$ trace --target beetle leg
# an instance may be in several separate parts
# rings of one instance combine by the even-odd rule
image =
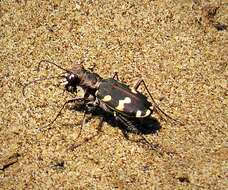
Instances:
[[[81,124],[80,131],[78,137],[80,136],[81,132],[81,130],[84,126],[86,122],[86,114],[90,113],[95,108],[99,105],[99,100],[97,99],[94,101],[90,101],[86,103],[86,110],[84,112],[83,118]],[[104,116],[100,117],[100,121],[98,127],[98,133],[100,132],[103,125],[104,117],[102,117]]]
[[[98,133],[102,131],[101,130],[103,126],[104,118],[102,115],[100,118],[100,120],[97,130],[98,128]]]
[[[141,85],[142,82],[144,86],[152,101],[154,103],[153,108],[149,108],[152,110],[158,111],[156,112],[159,113],[159,112],[163,114],[164,116],[173,121],[178,122],[178,121],[167,114],[158,106],[149,90],[144,80],[143,79],[139,79],[136,83],[134,87],[134,88],[137,92],[138,87]]]
[[[86,122],[86,117],[87,111],[84,111],[83,118],[81,122],[81,125],[77,138],[79,138],[81,134],[82,129],[84,126]]]
[[[112,76],[113,79],[117,78],[115,79],[118,80],[119,80],[118,73],[116,72],[114,72]]]
[[[116,116],[118,120],[122,122],[126,128],[121,128],[121,130],[124,136],[128,141],[129,139],[128,132],[131,132],[139,135],[142,138],[139,140],[134,141],[133,139],[134,142],[143,144],[144,145],[148,145],[146,146],[152,150],[155,150],[157,152],[161,155],[163,155],[162,152],[157,150],[157,145],[154,145],[149,142],[135,126],[126,118],[120,115],[118,115]]]
[[[120,128],[121,131],[124,137],[128,140],[129,140],[129,138],[128,131],[124,128]]]
[[[138,88],[143,81],[143,79],[139,79],[135,84],[133,88],[135,88],[133,89],[137,91]]]
[[[40,130],[42,131],[44,129],[49,129],[50,127],[57,119],[61,114],[62,110],[64,109],[67,104],[74,102],[77,104],[78,104],[82,101],[86,101],[85,100],[84,98],[77,98],[79,97],[72,99],[65,102],[54,119],[48,124],[45,126],[39,129]]]
[[[127,136],[127,131],[129,131],[135,133],[140,133],[138,129],[126,118],[123,116],[122,116],[114,111],[113,113],[113,110],[112,110],[108,107],[102,102],[100,102],[99,105],[99,107],[103,109],[105,111],[113,114],[116,120],[121,122],[125,127],[125,129],[121,129],[123,133],[123,134],[127,139],[128,134]]]
[[[86,123],[86,114],[92,111],[90,110],[93,109],[95,106],[96,108],[97,103],[96,105],[96,99],[95,101],[91,101],[86,104],[86,110],[85,110],[81,124],[80,130],[78,135],[77,137],[78,139],[81,134],[81,131],[84,126]],[[101,132],[101,129],[103,125],[104,117],[102,116],[101,115],[100,120],[97,130],[97,133],[91,137],[90,138],[86,138],[84,142],[86,142],[90,141],[95,137]],[[82,144],[75,146],[72,147],[73,149],[81,145]]]
[[[126,118],[122,116],[117,114],[115,117],[115,118],[121,122],[125,127],[125,129],[122,129],[126,132],[131,132],[136,134],[140,134],[140,131],[135,127],[131,121]],[[123,132],[124,136],[126,136],[125,132],[124,134]]]

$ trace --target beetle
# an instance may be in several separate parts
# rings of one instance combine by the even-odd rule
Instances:
[[[67,101],[64,104],[55,118],[49,125],[51,125],[59,116],[66,105],[73,102],[77,105],[84,105],[86,109],[84,113],[83,120],[81,127],[83,127],[85,120],[85,115],[90,111],[95,108],[100,108],[106,112],[111,114],[126,127],[128,131],[138,131],[132,123],[131,121],[137,119],[142,120],[146,118],[150,117],[154,110],[163,114],[170,119],[174,120],[158,107],[148,89],[146,84],[143,79],[139,79],[133,88],[119,81],[117,73],[114,73],[113,77],[107,79],[103,78],[98,74],[84,68],[81,62],[75,63],[73,67],[69,70],[62,67],[53,62],[45,60],[41,60],[38,65],[39,69],[40,65],[44,63],[53,65],[62,70],[66,72],[66,74],[51,78],[63,78],[62,83],[64,86],[65,90],[73,94],[78,91],[79,86],[85,94],[81,97],[76,96],[76,97]],[[147,92],[153,103],[153,104],[148,100],[147,96],[138,91],[138,89],[141,84],[143,84]],[[29,83],[23,88],[23,93],[24,95],[24,90],[27,85],[45,79],[39,79],[41,80],[36,80]],[[102,125],[104,117],[101,118],[99,129]]]

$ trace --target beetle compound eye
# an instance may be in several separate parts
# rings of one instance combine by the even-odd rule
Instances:
[[[76,75],[72,74],[71,74],[67,76],[66,79],[68,81],[69,85],[74,86],[79,85],[80,80],[79,79]]]

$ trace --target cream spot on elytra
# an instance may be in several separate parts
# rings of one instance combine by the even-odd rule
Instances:
[[[142,113],[142,111],[138,110],[137,109],[136,115],[137,119],[139,117],[141,117]]]
[[[131,88],[131,92],[135,94],[139,93],[133,88]]]
[[[128,104],[131,103],[131,99],[129,97],[125,97],[125,99],[123,100],[119,100],[119,104],[116,108],[117,110],[122,111],[124,110],[124,104]]]
[[[102,100],[102,101],[107,102],[111,101],[112,97],[109,95],[108,95],[104,96],[104,98]]]

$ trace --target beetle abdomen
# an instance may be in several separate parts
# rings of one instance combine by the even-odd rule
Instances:
[[[136,91],[131,89],[126,85],[119,82],[111,78],[107,79],[102,80],[98,89],[96,93],[97,98],[104,103],[113,110],[122,114],[128,117],[146,117],[150,115],[151,114],[151,110],[149,109],[151,105],[151,103],[147,101],[147,97],[140,93]]]

